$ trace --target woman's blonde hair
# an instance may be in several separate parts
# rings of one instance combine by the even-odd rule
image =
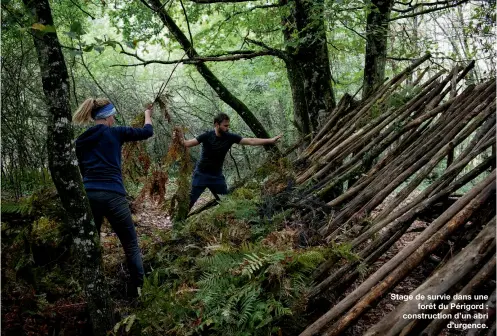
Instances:
[[[110,100],[103,98],[99,98],[95,99],[91,98],[88,98],[80,105],[73,116],[73,123],[76,124],[82,125],[90,123],[93,119],[92,113],[98,109],[106,105],[110,104]]]

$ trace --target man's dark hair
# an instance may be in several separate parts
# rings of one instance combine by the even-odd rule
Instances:
[[[216,123],[220,125],[224,120],[228,120],[229,121],[230,119],[228,115],[224,113],[219,113],[214,119],[214,124],[216,124]]]

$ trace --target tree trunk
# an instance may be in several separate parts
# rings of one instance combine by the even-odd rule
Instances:
[[[393,4],[393,0],[371,0],[371,7],[367,16],[366,33],[366,47],[363,86],[363,98],[368,97],[377,88],[383,83],[385,76],[385,69],[387,53],[387,44],[389,28],[389,23],[390,15]]]
[[[225,103],[235,110],[258,138],[269,138],[270,136],[261,123],[244,103],[234,96],[214,74],[207,66],[206,64],[201,62],[202,63],[196,63],[195,66],[200,74]],[[194,58],[199,56],[188,39],[163,7],[159,0],[150,0],[149,2],[156,12],[164,24],[173,35],[184,50],[189,58]],[[265,146],[266,150],[273,149],[275,146]]]
[[[102,260],[99,237],[92,216],[88,200],[85,193],[73,145],[73,130],[71,124],[71,115],[69,97],[69,83],[68,74],[61,48],[56,33],[42,31],[33,29],[33,39],[37,53],[42,79],[44,93],[49,107],[50,115],[47,144],[52,150],[48,150],[49,167],[52,178],[68,218],[65,229],[72,234],[74,241],[74,249],[80,269],[80,276],[87,300],[87,304],[95,335],[105,335],[113,326],[114,321],[112,305],[102,269]],[[47,26],[53,26],[53,21],[48,0],[22,0],[35,19],[34,22]]]
[[[286,63],[289,82],[292,90],[295,118],[305,136],[308,132],[317,132],[336,104],[331,82],[331,73],[328,55],[326,32],[324,24],[323,10],[324,0],[281,0],[280,4],[288,4],[292,5],[289,17],[283,18],[283,31],[288,59]],[[292,34],[297,33],[297,40],[293,39]],[[293,31],[290,27],[296,27]]]

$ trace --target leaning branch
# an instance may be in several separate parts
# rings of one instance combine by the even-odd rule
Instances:
[[[80,6],[72,0],[70,0],[73,5],[75,6],[81,11],[87,15],[93,20],[96,18],[90,14],[90,13],[86,11]]]
[[[456,7],[467,2],[469,2],[469,0],[461,0],[461,1],[454,3],[454,4],[436,8],[432,8],[412,14],[395,17],[390,19],[389,22],[390,22],[401,19],[413,17],[426,14],[429,13],[445,9]]]
[[[126,55],[132,56],[142,61],[141,63],[131,64],[115,64],[110,67],[128,67],[145,66],[151,64],[161,64],[166,65],[179,63],[188,64],[197,64],[207,62],[222,62],[239,60],[244,59],[250,59],[262,56],[276,56],[273,52],[267,51],[259,51],[261,52],[243,53],[232,55],[220,56],[216,56],[196,57],[191,59],[177,60],[168,61],[154,60],[147,60],[149,61],[142,60],[137,56],[133,54],[125,52]]]
[[[366,40],[366,37],[365,36],[354,29],[348,26],[341,20],[338,21],[347,29],[351,31],[356,34],[363,39]]]
[[[425,3],[418,3],[414,5],[410,3],[397,3],[406,6],[410,7],[409,8],[403,9],[396,8],[392,8],[392,11],[403,13],[411,12],[420,7],[434,6],[443,5],[450,5],[452,1],[435,1],[437,2]]]

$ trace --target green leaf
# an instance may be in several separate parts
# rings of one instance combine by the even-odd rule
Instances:
[[[125,42],[126,46],[127,46],[132,49],[135,49],[135,44],[133,42],[127,41]]]
[[[94,46],[94,50],[100,53],[101,53],[103,52],[105,48],[102,46]]]
[[[136,315],[134,314],[130,316],[125,329],[126,332],[129,332],[136,318]]]
[[[33,29],[38,30],[45,33],[55,33],[56,31],[55,27],[50,25],[44,25],[40,23],[35,23],[30,27]]]
[[[110,46],[113,48],[115,48],[117,45],[118,44],[114,41],[106,41],[102,44]]]
[[[89,45],[87,46],[82,50],[85,52],[91,52],[93,50],[94,46],[93,45]]]
[[[121,322],[118,322],[114,327],[113,331],[115,332],[113,333],[117,333],[118,332],[120,327],[121,327]]]
[[[80,50],[69,50],[69,53],[73,56],[81,56],[83,52]]]
[[[79,21],[75,21],[77,22],[73,22],[70,27],[70,31],[74,33],[78,36],[84,35],[85,33],[85,32],[82,25]]]
[[[79,36],[75,33],[71,31],[67,32],[64,32],[64,34],[65,34],[71,38],[73,39],[78,37]]]

